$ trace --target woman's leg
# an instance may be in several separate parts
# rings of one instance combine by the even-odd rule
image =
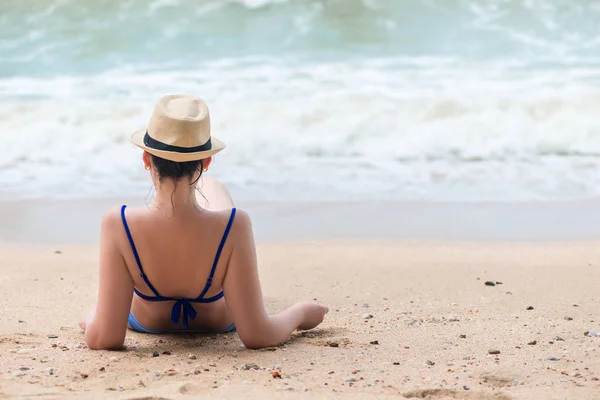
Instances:
[[[216,211],[234,208],[233,201],[228,191],[224,185],[215,178],[208,176],[202,176],[197,185],[199,191],[196,195],[197,203],[203,208],[210,211]]]

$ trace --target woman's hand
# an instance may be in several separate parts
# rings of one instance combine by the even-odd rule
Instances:
[[[323,322],[324,317],[330,309],[326,306],[310,302],[301,302],[296,305],[302,310],[303,314],[303,318],[297,329],[300,330],[308,330],[314,328]]]
[[[86,315],[82,320],[80,320],[78,324],[80,328],[84,331],[85,331],[89,323],[93,320],[95,313],[95,308],[92,308]]]

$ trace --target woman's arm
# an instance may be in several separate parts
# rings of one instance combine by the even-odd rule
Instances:
[[[99,261],[99,285],[98,300],[96,310],[85,320],[80,322],[80,326],[85,330],[85,336],[88,347],[92,349],[113,349],[122,347],[126,333],[128,316],[132,300],[134,284],[121,253],[118,248],[116,239],[123,233],[119,231],[123,229],[120,219],[120,209],[113,209],[102,218]]]
[[[277,314],[269,316],[265,310],[258,274],[255,245],[250,218],[245,212],[238,209],[230,235],[233,240],[234,246],[228,265],[223,285],[226,301],[235,323],[238,334],[245,346],[249,348],[260,348],[278,345],[285,341],[295,329],[311,329],[320,324],[328,311],[328,307],[308,302],[298,303]]]

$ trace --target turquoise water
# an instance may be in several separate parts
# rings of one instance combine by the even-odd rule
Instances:
[[[588,1],[474,1],[438,0],[423,1],[331,0],[327,1],[277,0],[215,1],[133,1],[99,0],[84,2],[72,0],[5,1],[0,6],[2,64],[0,71],[1,76],[48,76],[97,73],[122,67],[192,69],[201,63],[218,59],[254,56],[298,57],[323,60],[372,57],[445,57],[475,60],[517,60],[562,65],[570,58],[590,57],[596,61],[599,48],[600,3]]]
[[[183,91],[205,97],[211,109],[215,135],[230,145],[218,158],[213,171],[239,196],[251,199],[336,199],[555,200],[599,195],[600,135],[600,1],[444,0],[415,1],[351,0],[126,1],[24,0],[0,2],[0,134],[8,145],[7,155],[0,160],[0,197],[79,197],[145,194],[148,188],[137,150],[126,141],[130,133],[143,127],[158,96]]]

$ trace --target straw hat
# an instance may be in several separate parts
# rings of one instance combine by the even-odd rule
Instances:
[[[210,117],[208,108],[204,101],[197,97],[186,95],[170,95],[161,98],[156,105],[148,124],[148,128],[134,133],[131,138],[132,143],[152,154],[161,158],[177,162],[182,162],[205,159],[217,153],[225,148],[225,144],[217,139],[211,136]]]

